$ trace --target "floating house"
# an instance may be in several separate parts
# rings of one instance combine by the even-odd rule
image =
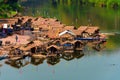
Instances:
[[[49,54],[59,54],[61,51],[61,47],[59,47],[55,45],[51,45],[46,48],[46,49]]]
[[[94,37],[99,36],[99,27],[95,27],[97,26],[93,27],[88,27],[85,31],[88,35],[88,37]]]
[[[66,42],[62,42],[61,44],[63,48],[63,52],[66,53],[73,53],[74,51],[74,43],[70,41],[64,41]]]
[[[64,31],[60,33],[59,32],[59,36],[61,40],[62,42],[63,40],[63,42],[67,40],[74,40],[75,35],[72,31],[68,30],[66,30]]]
[[[0,24],[0,37],[3,36],[7,35],[5,34],[3,34],[3,27],[5,31],[7,29],[6,33],[7,32],[12,32],[13,29],[13,33],[17,33],[18,34],[25,30],[29,30],[31,38],[29,40],[31,41],[25,45],[19,45],[15,46],[8,42],[5,43],[10,45],[2,45],[5,50],[10,51],[9,56],[10,54],[10,60],[15,61],[15,60],[17,61],[23,58],[23,56],[24,56],[28,55],[32,57],[32,59],[31,63],[34,64],[38,65],[42,58],[41,55],[46,57],[47,58],[47,62],[50,63],[55,64],[59,62],[59,58],[61,57],[61,54],[63,58],[67,60],[71,60],[75,57],[73,56],[79,57],[82,53],[83,49],[85,45],[88,45],[88,41],[91,41],[93,46],[97,49],[100,50],[101,44],[105,41],[105,37],[99,33],[99,28],[96,26],[81,26],[77,29],[73,26],[67,26],[56,19],[39,17],[37,18],[36,18],[24,16],[22,17],[14,17],[16,18],[2,20],[2,23],[4,23],[4,26]],[[10,25],[10,27],[7,26]],[[11,27],[12,25],[12,29]]]
[[[38,40],[34,40],[36,41],[33,41],[27,44],[26,47],[21,46],[23,47],[19,48],[24,51],[30,51],[30,53],[42,53],[43,49],[41,46],[44,44]]]
[[[75,40],[74,42],[73,40],[74,46],[74,50],[78,51],[82,51],[84,47],[84,43],[83,42],[79,40]]]

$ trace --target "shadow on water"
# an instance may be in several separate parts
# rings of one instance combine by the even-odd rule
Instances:
[[[47,54],[39,54],[44,57],[36,57],[32,56],[26,57],[24,60],[23,58],[19,60],[20,59],[16,60],[8,59],[4,62],[7,64],[15,68],[19,68],[18,69],[23,67],[29,64],[31,64],[37,66],[41,64],[43,64],[44,60],[46,59],[47,64],[53,65],[53,66],[59,63],[61,58],[67,61],[70,61],[76,59],[81,59],[84,55],[85,54],[89,54],[87,53],[92,51],[92,50],[96,51],[100,51],[104,49],[102,48],[106,48],[103,46],[101,46],[105,44],[101,43],[101,45],[95,45],[91,46],[91,48],[90,50],[89,48],[90,46],[84,46],[86,47],[82,50],[76,50],[60,53],[56,53],[52,54],[54,53],[49,54],[45,55]],[[92,48],[93,46],[96,48]],[[98,42],[97,44],[99,44]]]
[[[42,64],[45,59],[35,58],[31,57],[31,62],[30,63],[36,66],[40,65],[41,64]]]
[[[25,59],[15,60],[17,61],[12,60],[14,61],[8,59],[8,60],[5,61],[5,63],[11,66],[11,67],[19,69],[28,65],[29,64],[33,64],[31,65],[37,66],[41,64],[43,64],[44,60],[46,60],[46,63],[53,66],[59,63],[61,58],[62,58],[67,61],[70,61],[76,59],[81,59],[84,55],[85,53],[83,52],[87,52],[87,50],[85,51],[81,51],[77,50],[79,51],[75,51],[72,53],[62,53],[61,56],[50,56],[45,59],[46,58],[40,58],[26,57]]]
[[[10,61],[8,60],[4,62],[12,67],[19,69],[23,67],[24,67],[30,63],[31,62],[24,60],[26,59],[23,59],[15,61]]]
[[[51,65],[55,65],[60,62],[60,58],[54,57],[51,57],[47,58],[47,64]]]

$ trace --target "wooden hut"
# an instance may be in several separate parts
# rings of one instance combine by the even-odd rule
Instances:
[[[52,46],[48,46],[46,49],[48,53],[52,54],[56,54],[60,53],[61,47],[59,47],[55,45],[50,45]]]
[[[107,41],[103,40],[99,40],[101,41],[94,41],[92,44],[92,48],[98,51],[103,50],[105,47],[105,42]]]
[[[19,49],[20,46],[18,45],[14,45],[16,46],[12,46],[8,55],[9,55],[10,58],[19,58],[17,57],[22,58],[23,57],[23,53],[22,50]]]
[[[71,41],[66,41],[60,44],[63,46],[63,50],[62,57],[63,58],[66,60],[68,60],[68,61],[73,59],[75,57],[73,56],[74,50],[74,43]]]
[[[53,45],[60,46],[61,46],[61,40],[55,40],[54,42],[53,40]]]
[[[83,50],[84,44],[84,43],[79,40],[75,40],[74,42],[73,40],[74,46],[74,50],[77,51],[75,50],[82,51]]]
[[[75,38],[82,38],[82,33],[85,31],[77,30],[72,30],[75,35]]]
[[[75,32],[74,34],[73,32],[69,30],[66,30],[64,31],[60,33],[59,32],[59,36],[62,42],[63,41],[70,40],[74,40],[75,36]]]
[[[82,38],[86,38],[88,35],[88,33],[84,32],[87,30],[88,26],[81,26],[77,29],[80,33],[80,35]],[[78,34],[79,36],[79,33]]]
[[[61,44],[63,47],[63,52],[66,53],[73,53],[74,51],[74,43],[70,41],[64,41],[66,42],[62,42]]]
[[[99,35],[99,27],[89,27],[85,30],[86,34],[87,32],[89,36],[87,37],[91,36],[89,37],[95,37]]]
[[[48,46],[47,49],[47,61],[49,62],[55,63],[54,62],[56,63],[56,61],[59,57],[60,59],[61,48],[55,45],[50,45],[52,46]],[[48,61],[48,60],[49,60],[50,61]]]
[[[27,44],[26,47],[21,47],[20,49],[24,51],[31,51],[29,52],[34,53],[38,52],[38,53],[42,52],[42,47],[40,47],[44,44],[40,41],[38,40],[34,40],[36,41],[33,41]]]

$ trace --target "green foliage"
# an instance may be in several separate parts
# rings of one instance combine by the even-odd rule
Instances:
[[[13,15],[17,14],[17,12],[21,11],[22,8],[21,7],[17,2],[17,0],[0,0],[0,5],[1,3],[0,8],[0,18],[4,18],[13,16]]]
[[[120,0],[56,0],[56,2],[62,3],[66,3],[70,4],[68,3],[74,4],[74,2],[77,2],[81,4],[82,5],[90,5],[103,7],[107,7],[116,8],[114,9],[119,8],[120,8]]]

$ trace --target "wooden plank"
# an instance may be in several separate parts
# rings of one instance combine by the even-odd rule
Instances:
[[[22,59],[22,57],[12,57],[14,58],[11,58],[8,60],[15,61]]]

